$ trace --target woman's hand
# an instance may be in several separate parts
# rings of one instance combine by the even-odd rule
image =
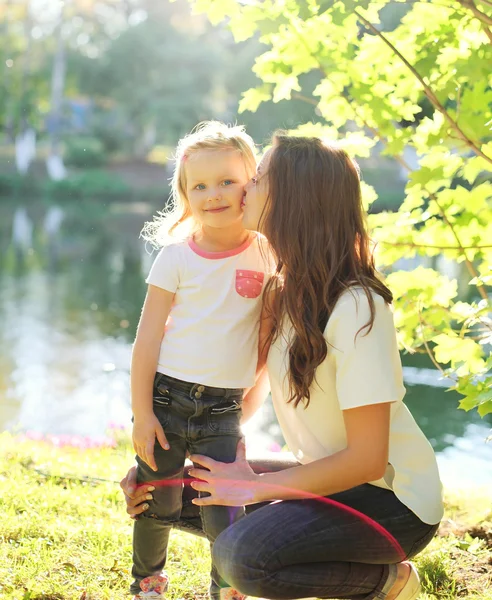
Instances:
[[[197,468],[190,469],[190,475],[200,480],[191,482],[191,487],[200,492],[207,492],[211,496],[193,499],[193,504],[204,506],[208,505],[241,506],[255,503],[255,493],[259,483],[259,476],[254,473],[246,459],[244,439],[241,439],[238,443],[235,463],[223,463],[201,455],[193,455],[189,458],[195,463],[209,470]]]
[[[120,482],[120,486],[124,493],[127,506],[126,512],[134,519],[137,519],[139,515],[147,510],[149,506],[145,501],[152,499],[152,495],[150,492],[154,491],[155,487],[151,485],[145,485],[137,486],[136,470],[136,466],[132,466],[129,470],[127,474]]]

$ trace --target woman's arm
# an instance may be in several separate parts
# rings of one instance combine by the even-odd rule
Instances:
[[[174,293],[155,286],[149,285],[137,331],[136,339],[133,348],[131,366],[131,400],[134,419],[133,434],[134,449],[140,457],[155,470],[157,469],[153,452],[156,436],[163,448],[169,447],[163,431],[153,411],[152,396],[152,390],[162,339],[164,335],[165,327],[174,297]]]
[[[281,500],[330,495],[381,478],[384,474],[388,459],[390,410],[391,402],[370,405],[343,411],[343,415],[347,434],[347,448],[323,459],[275,473],[255,474],[246,461],[242,447],[238,445],[238,455],[236,462],[228,464],[218,462],[203,456],[191,456],[193,462],[204,467],[210,471],[195,468],[190,471],[191,475],[204,481],[193,481],[192,485],[197,491],[209,492],[212,496],[194,499],[194,504],[203,505],[213,504],[234,506],[273,500]]]
[[[277,499],[290,499],[303,497],[303,492],[323,496],[330,495],[381,478],[385,473],[388,461],[390,409],[391,403],[385,403],[365,406],[343,411],[343,415],[347,436],[347,448],[325,458],[282,472],[262,475],[256,501],[260,502],[273,497]]]

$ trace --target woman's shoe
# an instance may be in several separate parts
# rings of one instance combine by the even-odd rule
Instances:
[[[417,571],[414,565],[410,562],[406,562],[410,567],[410,574],[408,579],[404,587],[400,590],[399,594],[395,598],[395,600],[417,600],[418,597],[422,590],[421,591],[420,579]]]

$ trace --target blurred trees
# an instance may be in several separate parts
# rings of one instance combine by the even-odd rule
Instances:
[[[236,122],[240,94],[248,87],[257,85],[259,81],[251,70],[255,58],[263,48],[256,37],[237,45],[226,27],[213,27],[205,16],[193,14],[187,0],[157,2],[150,0],[66,0],[60,3],[44,0],[9,0],[0,7],[0,126],[11,140],[28,122],[41,133],[57,131],[66,137],[73,134],[87,136],[90,144],[97,137],[108,153],[119,150],[144,156],[154,143],[174,145],[176,140],[201,120],[213,118]],[[316,119],[313,106],[296,100],[279,104],[267,103],[254,116],[246,115],[241,119],[255,136],[263,141],[276,127],[293,127],[309,119]],[[53,70],[63,74],[63,101],[59,109],[51,88]]]

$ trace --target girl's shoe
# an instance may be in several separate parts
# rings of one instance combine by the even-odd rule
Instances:
[[[220,591],[220,600],[246,600],[247,596],[230,587],[226,588],[221,588]]]
[[[411,569],[409,577],[405,585],[396,597],[395,600],[416,600],[420,594],[422,590],[421,591],[420,579],[417,571],[414,565],[410,562],[406,562],[410,567]]]
[[[140,581],[141,592],[134,596],[132,600],[155,599],[163,599],[165,598],[164,594],[168,587],[168,577],[164,574],[147,577]]]

